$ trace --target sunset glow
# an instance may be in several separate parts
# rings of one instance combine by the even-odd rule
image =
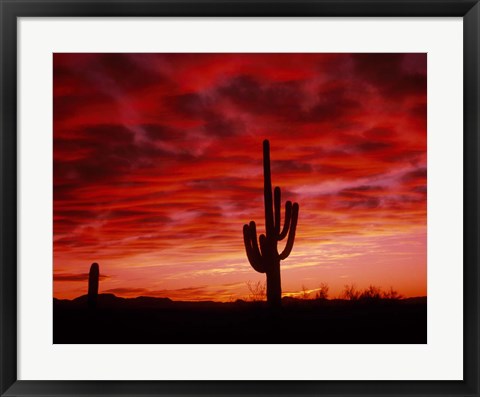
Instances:
[[[427,296],[426,226],[427,178],[427,54],[53,54],[54,127],[54,297],[70,299],[86,293],[89,266],[96,261],[100,266],[100,292],[124,297],[145,296],[168,297],[175,300],[205,300],[228,301],[249,296],[247,284],[266,279],[249,265],[243,244],[242,226],[253,219],[264,233],[262,140],[270,139],[272,184],[282,188],[282,203],[289,199],[300,204],[296,238],[291,255],[281,264],[283,296],[300,296],[303,288],[314,296],[323,282],[329,285],[330,298],[338,296],[346,283],[362,288],[372,285],[395,290],[405,296]]]

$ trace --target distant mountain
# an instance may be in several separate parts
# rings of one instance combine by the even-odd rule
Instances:
[[[99,308],[128,308],[132,309],[153,308],[188,308],[186,307],[199,308],[227,307],[229,306],[236,307],[248,305],[262,306],[267,303],[263,301],[253,302],[249,302],[239,299],[234,302],[194,301],[174,301],[169,298],[142,296],[131,298],[118,297],[110,293],[98,294],[98,304]],[[316,299],[307,299],[307,300],[291,297],[283,297],[282,299],[284,306],[330,306],[344,306],[367,303],[366,301],[352,301],[341,299],[320,300]],[[53,304],[60,309],[75,308],[82,308],[86,306],[88,302],[88,295],[83,295],[71,300],[53,298]],[[397,300],[381,299],[375,300],[379,304],[386,304],[390,303],[403,304],[416,303],[423,304],[427,304],[427,297],[412,297]],[[376,303],[375,301],[368,301],[368,303]]]

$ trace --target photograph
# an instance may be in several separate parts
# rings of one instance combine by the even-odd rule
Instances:
[[[479,252],[480,0],[279,1],[191,0],[174,1],[0,0],[1,178],[0,397],[41,396],[291,396],[480,397],[479,366]]]
[[[53,344],[427,344],[427,53],[54,53],[53,58],[53,292]]]

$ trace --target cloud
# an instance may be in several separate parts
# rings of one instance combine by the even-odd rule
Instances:
[[[59,274],[54,272],[53,279],[56,282],[79,282],[88,281],[89,279],[89,274],[87,273],[78,273],[80,274],[63,273]],[[111,277],[109,276],[101,274],[99,276],[99,280],[105,280]]]
[[[359,197],[348,201],[340,201],[340,207],[347,209],[374,209],[380,206],[381,202],[380,198],[372,197],[367,198]]]
[[[124,297],[151,296],[161,298],[169,298],[173,300],[210,300],[221,301],[229,298],[240,288],[244,288],[244,282],[240,283],[233,283],[221,284],[215,287],[203,286],[196,286],[174,289],[163,289],[157,290],[141,288],[116,288],[108,289],[101,292],[108,293],[112,293]]]
[[[426,54],[406,54],[394,53],[368,54],[353,54],[352,57],[356,75],[376,89],[380,91],[383,97],[389,99],[401,100],[406,97],[417,95],[426,95],[426,86],[427,82],[426,71]]]
[[[198,93],[186,93],[171,97],[167,97],[166,100],[171,110],[181,115],[187,116],[189,118],[202,118],[212,116],[214,113],[213,102],[210,97],[201,95]]]
[[[271,163],[271,172],[276,174],[283,175],[286,173],[310,173],[313,169],[312,165],[305,162],[294,160],[276,160]]]
[[[402,176],[402,181],[410,183],[413,182],[417,183],[418,182],[422,182],[426,180],[427,176],[427,169],[423,167],[408,172],[406,173]]]
[[[160,69],[151,67],[151,61],[156,57],[149,54],[142,54],[141,58],[137,54],[117,53],[54,53],[54,75],[57,85],[72,84],[76,82],[87,83],[97,83],[96,89],[104,88],[109,86],[116,90],[132,92],[164,83],[168,82]],[[95,89],[95,85],[91,88]]]
[[[421,186],[416,186],[412,188],[412,191],[416,193],[426,194],[427,192],[427,186],[425,185]]]
[[[347,189],[343,189],[340,193],[347,193],[345,192],[353,193],[357,193],[359,192],[364,193],[372,193],[370,192],[376,193],[380,193],[384,191],[385,187],[377,185],[359,185],[361,186],[357,186],[351,187]]]
[[[377,126],[367,130],[363,132],[364,137],[369,139],[370,140],[380,141],[385,140],[390,140],[395,134],[395,133],[392,128]]]
[[[119,287],[121,288],[116,288],[108,289],[104,291],[101,292],[104,293],[108,293],[117,294],[123,296],[137,296],[141,295],[146,292],[148,292],[148,290],[144,288],[131,288]]]
[[[381,151],[385,149],[389,149],[393,147],[394,145],[393,143],[379,142],[373,142],[369,141],[371,142],[363,142],[353,147],[353,150],[357,152],[363,153],[376,152]]]
[[[303,122],[325,122],[349,114],[353,114],[361,108],[361,103],[349,96],[347,91],[344,87],[336,86],[324,88],[312,93],[303,81],[270,82],[266,81],[260,81],[250,76],[239,76],[230,80],[218,89],[219,101],[230,101],[239,111],[262,116],[270,116],[296,123]]]

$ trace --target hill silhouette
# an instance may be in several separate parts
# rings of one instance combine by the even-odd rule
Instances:
[[[127,343],[131,344],[248,343],[270,344],[274,343],[315,344],[408,343],[427,343],[427,297],[401,299],[382,299],[362,301],[312,299],[308,300],[283,297],[281,310],[272,311],[266,302],[248,302],[241,300],[233,302],[220,302],[206,301],[192,302],[142,296],[135,298],[123,298],[110,294],[98,294],[95,311],[88,304],[88,294],[72,300],[53,299],[53,343]]]

